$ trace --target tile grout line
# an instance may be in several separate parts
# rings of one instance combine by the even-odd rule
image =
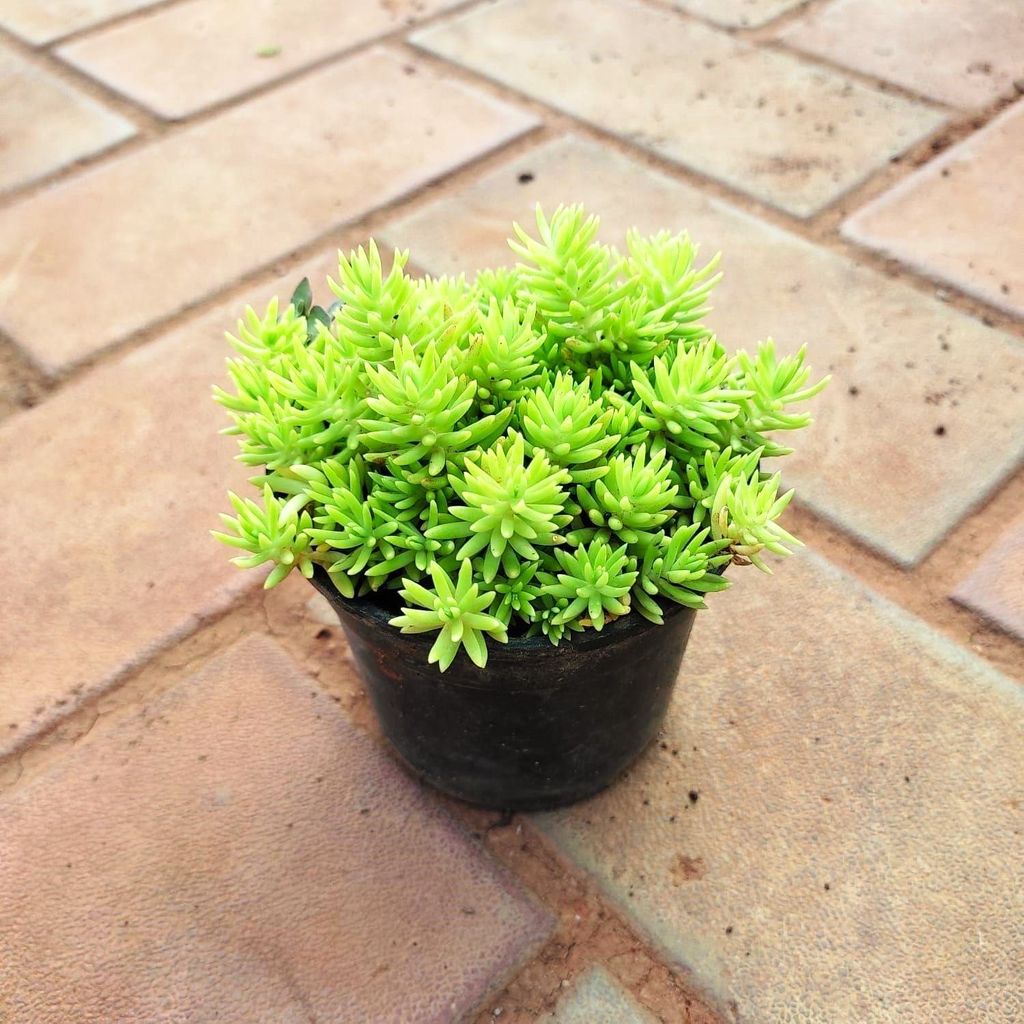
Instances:
[[[968,138],[985,125],[967,127],[964,136],[947,143],[942,137],[953,132],[952,123],[943,124],[811,217],[798,218],[718,180],[633,143],[610,131],[545,104],[537,99],[407,42],[411,53],[447,68],[468,84],[477,88],[486,87],[496,98],[520,106],[545,119],[551,127],[591,139],[669,177],[690,186],[745,213],[892,278],[897,276],[933,298],[938,288],[957,300],[948,304],[992,327],[991,320],[1024,340],[1024,323],[1006,312],[951,285],[871,249],[856,244],[842,237],[833,221],[842,220],[923,167],[929,160]],[[892,167],[900,167],[899,180],[879,180],[879,176],[892,175]],[[1006,110],[1005,104],[991,113],[990,120]],[[891,273],[896,266],[900,275]],[[936,149],[936,141],[944,143]]]
[[[0,195],[0,211],[44,191],[112,158],[129,154],[165,138],[172,137],[258,99],[277,89],[310,77],[334,64],[349,60],[377,46],[398,49],[393,44],[402,42],[406,34],[432,25],[447,15],[462,14],[487,0],[464,0],[446,12],[439,12],[411,25],[403,25],[352,46],[340,48],[332,53],[253,86],[178,119],[164,118],[119,89],[62,58],[55,51],[32,48],[14,37],[17,48],[71,87],[84,92],[133,122],[138,129],[136,135],[100,153],[85,157],[38,179]],[[159,9],[178,6],[191,0],[171,0],[168,4],[158,5]],[[8,42],[9,33],[0,28],[0,43]],[[132,12],[141,19],[150,9]]]

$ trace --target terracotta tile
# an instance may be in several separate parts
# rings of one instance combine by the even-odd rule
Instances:
[[[298,279],[308,274],[319,302],[328,298],[324,277],[336,267],[336,248],[330,247],[313,253],[285,277],[221,305],[150,344],[79,379],[31,410],[14,416],[0,425],[0,481],[17,500],[0,506],[0,527],[10,536],[26,537],[42,523],[51,524],[45,546],[15,545],[8,555],[9,582],[0,594],[0,756],[23,745],[124,674],[235,601],[244,591],[260,585],[260,572],[246,573],[229,564],[230,552],[207,533],[221,525],[217,513],[230,510],[227,490],[246,491],[249,472],[234,460],[235,440],[218,434],[228,420],[209,395],[214,383],[227,383],[223,360],[231,353],[223,339],[248,302],[262,309],[274,293],[285,303]]]
[[[807,342],[815,369],[834,373],[833,385],[814,403],[815,425],[796,439],[797,453],[780,462],[789,485],[797,486],[800,500],[904,565],[919,561],[958,520],[1019,465],[1024,446],[1024,350],[1016,340],[888,278],[871,272],[595,143],[572,138],[536,148],[503,165],[465,189],[386,226],[382,234],[392,244],[411,247],[414,259],[436,274],[514,261],[505,243],[513,218],[531,226],[534,203],[584,202],[603,218],[604,239],[620,244],[627,228],[689,230],[707,255],[723,250],[724,279],[716,291],[709,321],[730,346],[748,346],[771,334],[788,349]]]
[[[749,28],[758,27],[774,19],[787,11],[800,5],[805,0],[658,0],[726,27],[738,27]]]
[[[869,88],[828,69],[812,66],[783,53],[760,49],[672,12],[629,0],[567,0],[555,6],[543,0],[501,0],[414,34],[411,41],[674,161],[801,217],[817,212],[942,122],[940,112]]]
[[[459,0],[398,0],[387,4],[374,0],[358,0],[339,6],[336,0],[300,0],[286,4],[276,0],[188,0],[75,41],[59,50],[59,56],[167,119],[182,118],[384,34],[455,5]]]
[[[101,151],[134,135],[134,129],[130,122],[102,106],[89,97],[69,87],[59,79],[0,45],[0,144],[4,154],[0,169],[0,192],[29,183],[85,157]]]
[[[804,555],[783,566],[772,579],[736,571],[742,582],[699,616],[664,736],[622,784],[590,802],[538,820],[563,853],[592,874],[611,900],[724,1005],[732,1001],[737,1020],[923,1024],[1023,1018],[1024,996],[1019,982],[1024,925],[1022,806],[1024,802],[1024,690],[816,558]]]
[[[827,5],[814,7],[804,18],[786,27],[781,36],[789,44],[870,75],[885,79],[952,106],[969,108],[987,105],[1003,94],[1013,95],[1014,81],[1021,73],[1020,53],[1024,50],[1024,9],[1014,0],[885,0],[838,0]]]
[[[1024,642],[1024,517],[1021,517],[1000,536],[971,573],[954,591],[954,599],[971,608]]]
[[[103,22],[109,19],[151,6],[160,0],[0,0],[0,25],[30,42],[37,44],[49,43],[55,39]]]
[[[625,990],[601,967],[592,967],[578,982],[572,992],[561,999],[554,1013],[544,1015],[537,1024],[656,1024],[655,1018],[635,1002]]]
[[[1019,172],[1019,156],[1024,148],[1024,106],[1017,104],[960,145],[956,146],[850,217],[843,225],[842,233],[852,240],[881,251],[1011,313],[1024,317],[1024,248],[1020,243],[1024,226],[1024,177]]]
[[[550,930],[550,917],[366,737],[359,733],[272,642],[256,637],[243,641],[117,730],[70,754],[58,767],[0,803],[0,912],[6,925],[0,932],[0,1017],[11,1024],[214,1021],[278,1024],[303,1021],[443,1024],[460,1018],[507,976]]]
[[[234,441],[216,434],[224,424],[223,412],[210,399],[210,385],[221,378],[228,349],[221,339],[237,311],[235,303],[194,322],[67,387],[36,408],[7,419],[0,427],[0,478],[7,493],[18,496],[0,509],[0,522],[7,536],[26,538],[45,524],[45,543],[13,545],[7,555],[8,583],[0,592],[0,619],[4,624],[0,662],[0,753],[25,741],[167,643],[230,604],[244,588],[259,583],[229,564],[208,532],[225,506],[227,488],[243,488],[247,473],[234,459]]]
[[[56,372],[213,293],[234,280],[517,136],[537,122],[529,115],[420,66],[413,76],[403,72],[409,60],[386,50],[376,49],[335,65],[136,152],[104,164],[0,213],[0,325],[45,369]],[[288,126],[287,145],[273,140],[281,126]]]

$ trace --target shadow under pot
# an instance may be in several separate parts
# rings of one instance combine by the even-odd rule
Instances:
[[[577,802],[605,788],[642,753],[661,728],[696,612],[673,603],[664,609],[665,624],[658,626],[634,613],[608,624],[603,630],[568,634],[556,648],[544,636],[513,638],[505,645],[489,643],[486,668],[477,668],[462,651],[444,674],[426,662],[435,634],[404,634],[387,623],[397,612],[372,598],[346,599],[337,592],[327,573],[318,566],[311,582],[336,610],[384,734],[414,775],[445,793],[477,805],[504,810],[543,810]]]

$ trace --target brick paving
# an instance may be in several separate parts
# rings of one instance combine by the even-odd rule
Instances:
[[[1017,173],[1024,142],[1024,106],[1014,105],[978,132],[854,214],[843,227],[844,233],[855,242],[874,247],[1018,317],[1024,316],[1024,255],[1020,243],[1024,226],[1024,176]]]
[[[0,622],[0,1020],[14,1024],[211,1021],[546,1022],[933,1024],[1024,1020],[1024,735],[1024,291],[1020,176],[1024,16],[1009,0],[808,0],[498,0],[362,0],[345,5],[217,0],[0,0],[0,466],[6,558]],[[613,239],[628,226],[684,228],[726,258],[712,323],[732,343],[809,344],[814,364],[836,378],[816,403],[817,422],[785,469],[800,498],[792,514],[810,549],[767,579],[744,579],[698,621],[665,735],[618,788],[568,812],[507,820],[442,800],[409,780],[390,762],[334,624],[300,579],[265,596],[206,535],[241,477],[208,392],[227,350],[220,336],[242,307],[330,269],[333,249],[380,236],[432,273],[504,261],[507,221],[529,219],[535,200],[589,202]]]
[[[54,75],[0,45],[0,136],[3,140],[4,161],[0,171],[0,192],[29,183],[124,140],[134,134],[134,127],[129,121],[69,87]]]
[[[830,4],[817,6],[782,33],[782,38],[792,45],[867,74],[875,75],[942,103],[965,108],[985,107],[1013,89],[1014,80],[1020,76],[1019,54],[1024,46],[1024,17],[1016,0],[909,0],[898,4],[887,0],[838,0]],[[930,60],[915,59],[920,53],[930,53]]]
[[[860,181],[874,169],[935,129],[945,119],[939,111],[871,88],[821,66],[816,67],[774,50],[755,48],[723,32],[629,0],[567,0],[554,6],[545,0],[501,0],[414,34],[413,42],[692,169],[802,217],[813,214]]]

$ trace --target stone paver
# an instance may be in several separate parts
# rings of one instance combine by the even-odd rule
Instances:
[[[0,324],[46,371],[57,371],[214,292],[232,280],[508,141],[537,123],[533,117],[457,82],[445,81],[423,66],[407,75],[408,59],[376,48],[272,92],[259,99],[119,159],[112,160],[0,214]],[[286,145],[273,135],[288,125]]]
[[[36,408],[6,420],[0,427],[0,481],[11,499],[0,506],[0,523],[7,537],[30,537],[46,523],[46,544],[13,543],[6,552],[7,582],[0,590],[0,754],[20,744],[162,646],[194,628],[199,620],[229,605],[244,589],[258,583],[228,563],[207,531],[218,526],[217,513],[225,509],[225,488],[244,489],[247,470],[233,461],[234,440],[216,435],[224,423],[223,412],[210,399],[210,382],[222,379],[227,347],[220,339],[238,311],[233,304],[194,322],[71,385]]]
[[[561,999],[555,1011],[540,1018],[537,1024],[657,1024],[655,1018],[635,1002],[602,967],[594,967],[587,971],[571,993]]]
[[[1018,0],[839,0],[816,8],[783,31],[781,38],[791,45],[905,87],[943,103],[968,108],[987,105],[1003,94],[1013,95],[1014,82],[1024,71],[1020,55],[1024,49],[1024,10]]]
[[[1002,628],[1024,641],[1024,516],[1005,531],[970,574],[954,591],[954,598],[997,624]]]
[[[798,556],[768,581],[746,574],[695,626],[664,739],[617,788],[574,809],[540,817],[541,826],[565,854],[591,872],[611,899],[723,1001],[735,1000],[739,1020],[842,1024],[947,1024],[952,1021],[1015,1021],[1024,1019],[1024,992],[1020,985],[1024,939],[1024,690],[814,557]]]
[[[799,499],[903,564],[918,562],[967,511],[1019,465],[1024,448],[1024,347],[1018,341],[913,290],[756,219],[604,147],[570,137],[520,155],[467,188],[386,226],[382,235],[394,245],[411,247],[413,259],[435,274],[514,261],[504,241],[514,218],[530,226],[533,204],[582,201],[603,217],[602,234],[619,245],[628,227],[688,229],[707,255],[723,250],[725,275],[713,298],[714,312],[707,318],[729,345],[750,345],[770,334],[788,348],[807,342],[815,369],[834,372],[833,385],[814,403],[815,425],[800,437],[796,453],[781,462],[787,481],[798,488]]]
[[[365,736],[360,735],[282,652],[266,638],[248,638],[132,720],[0,804],[0,954],[0,1018],[13,1024],[108,1024],[115,1022],[243,1021],[249,1024],[446,1022],[459,1020],[539,944],[550,929],[550,917]]]
[[[102,106],[91,98],[71,88],[54,76],[16,54],[6,47],[0,46],[0,153],[0,192],[25,184],[60,169],[77,160],[101,151],[134,135],[134,128],[129,121]]]
[[[218,307],[156,341],[81,379],[34,409],[0,424],[0,483],[17,499],[0,505],[0,527],[13,537],[29,536],[42,523],[56,524],[45,546],[13,544],[7,556],[8,583],[0,591],[0,756],[23,744],[116,679],[260,583],[260,573],[244,573],[229,563],[230,552],[207,534],[220,526],[218,512],[229,511],[226,490],[245,491],[249,471],[233,460],[235,440],[217,435],[226,422],[224,412],[210,398],[211,383],[226,383],[224,330],[232,329],[245,304],[238,299]],[[295,272],[248,297],[257,305],[275,293],[284,301],[303,274],[318,282],[317,301],[331,298],[322,281],[336,269],[336,248],[312,254]]]
[[[942,122],[943,115],[925,106],[876,91],[828,69],[807,64],[787,54],[761,50],[678,14],[628,0],[568,0],[556,5],[543,0],[501,0],[414,34],[412,42],[702,173],[801,217],[818,211]]]
[[[805,0],[660,0],[660,1],[727,27],[758,27],[770,21],[789,10],[799,6]]]
[[[0,0],[0,25],[32,43],[43,44],[119,16],[151,6],[160,0]]]
[[[876,248],[1018,316],[1024,315],[1024,176],[1020,172],[1020,155],[1024,148],[1024,105],[1018,103],[970,138],[933,161],[848,219],[843,226],[843,233],[855,242]]]
[[[339,5],[336,0],[301,0],[286,4],[276,0],[189,0],[76,41],[62,48],[58,55],[168,120],[182,118],[327,57],[454,5],[458,0],[403,0],[386,4],[376,0],[358,0]]]

